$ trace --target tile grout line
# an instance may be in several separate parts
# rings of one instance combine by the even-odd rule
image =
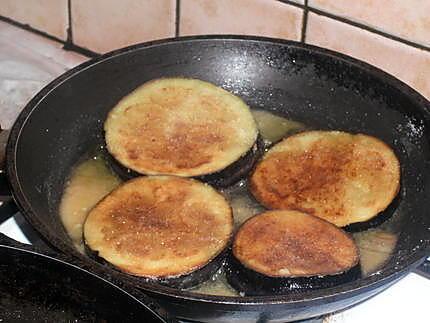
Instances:
[[[419,44],[409,40],[387,33],[361,23],[339,16],[335,15],[319,9],[311,7],[308,7],[308,11],[315,14],[329,18],[364,30],[378,35],[387,38],[407,45],[412,47],[426,51],[430,51],[430,47],[425,45]]]
[[[176,0],[175,17],[175,37],[179,37],[180,31],[180,0]]]
[[[1,21],[5,22],[14,26],[25,30],[30,31],[44,37],[57,42],[64,43],[64,41],[59,38],[55,36],[53,36],[45,32],[34,29],[29,25],[18,22],[6,17],[0,15],[0,21]]]
[[[283,3],[307,10],[306,19],[307,20],[309,11],[310,12],[333,19],[334,20],[342,22],[367,31],[384,37],[407,45],[412,47],[426,51],[430,51],[430,46],[423,45],[403,38],[398,36],[393,35],[379,30],[361,23],[339,16],[330,13],[323,10],[312,7],[308,5],[308,0],[304,0],[305,5],[287,0],[275,0],[282,3]],[[303,30],[302,32],[302,37],[304,36],[304,41],[306,41],[306,35],[303,35]]]
[[[32,55],[40,57],[53,63],[54,64],[66,69],[72,68],[68,66],[68,64],[61,60],[57,60],[57,56],[50,51],[47,52],[37,47],[35,48],[31,46],[31,40],[30,42],[30,46],[28,42],[14,42],[15,39],[8,34],[0,35],[0,38],[13,43],[15,47],[21,50],[32,52]],[[55,45],[50,43],[48,46],[54,45],[54,51],[60,51],[63,49],[60,45],[63,43],[55,41]],[[19,33],[23,32],[28,33],[28,31],[23,29],[19,28]],[[39,41],[45,42],[48,37],[44,37]]]
[[[282,3],[287,4],[300,8],[305,9],[306,5],[306,4],[304,5],[300,3],[295,2],[288,0],[275,0]],[[307,2],[306,0],[304,1]]]
[[[102,55],[101,53],[98,53],[91,50],[87,48],[83,47],[80,46],[73,43],[64,43],[63,49],[71,51],[73,51],[82,55],[92,58]]]
[[[305,0],[305,5],[293,2],[289,0],[275,0],[277,1],[297,7],[301,8],[307,12],[303,14],[302,28],[301,41],[306,42],[306,31],[308,16],[309,12],[317,14],[367,31],[381,36],[407,45],[425,51],[430,51],[430,47],[413,42],[397,36],[392,35],[374,28],[352,20],[329,13],[319,9],[308,6],[308,0]],[[100,55],[100,54],[85,48],[79,46],[73,43],[71,21],[71,0],[68,0],[69,22],[69,27],[67,31],[67,41],[62,40],[45,32],[32,28],[30,25],[18,22],[12,19],[0,15],[0,20],[11,24],[15,26],[34,33],[47,38],[64,44],[64,49],[73,51],[89,57],[94,57]],[[180,32],[180,0],[176,0],[175,29],[175,36],[178,37]]]
[[[68,0],[67,5],[68,23],[67,32],[67,36],[66,43],[73,44],[73,38],[72,21],[71,4],[71,0]]]
[[[306,34],[307,28],[308,14],[309,10],[308,9],[308,0],[304,0],[305,8],[304,6],[303,12],[302,23],[301,38],[300,42],[305,43],[306,41]]]
[[[68,19],[67,38],[65,42],[64,41],[63,49],[68,50],[74,51],[88,57],[94,57],[100,55],[99,53],[96,53],[92,51],[82,47],[75,44],[73,40],[73,31],[72,10],[72,0],[68,0],[67,6],[68,14]]]
[[[29,25],[21,23],[6,17],[0,15],[0,21],[2,21],[10,24],[21,29],[28,31],[56,42],[63,44],[63,49],[73,51],[82,55],[89,57],[89,58],[99,56],[100,54],[85,48],[79,46],[73,43],[67,43],[63,40],[60,39],[45,32],[35,29]]]

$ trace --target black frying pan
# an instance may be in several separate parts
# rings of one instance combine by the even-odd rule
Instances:
[[[0,322],[118,322],[122,321],[133,322],[167,322],[167,316],[160,308],[141,293],[134,291],[140,300],[109,282],[83,269],[68,263],[66,258],[58,255],[52,256],[52,252],[43,251],[51,255],[42,254],[34,247],[16,242],[0,233]]]
[[[342,309],[370,297],[396,281],[413,269],[429,254],[430,218],[427,213],[430,208],[430,151],[429,140],[430,104],[421,95],[391,76],[369,65],[338,53],[299,43],[265,38],[215,36],[211,37],[193,37],[152,42],[115,51],[85,63],[61,76],[46,87],[30,101],[21,114],[12,129],[7,149],[7,173],[14,197],[25,217],[52,247],[85,262],[92,269],[139,286],[162,302],[175,316],[197,321],[265,321],[282,322],[307,318]],[[308,291],[281,296],[257,297],[229,297],[205,296],[146,283],[106,267],[80,254],[75,250],[60,221],[57,210],[65,181],[75,163],[87,152],[103,141],[102,125],[107,113],[119,99],[147,80],[166,76],[185,76],[210,81],[240,96],[251,106],[269,110],[318,129],[332,129],[364,133],[378,137],[393,147],[400,160],[402,168],[402,181],[399,201],[387,220],[399,238],[392,257],[378,273],[334,288]]]

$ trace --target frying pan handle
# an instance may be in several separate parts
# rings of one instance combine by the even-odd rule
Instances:
[[[414,271],[415,273],[424,277],[428,279],[430,279],[430,261],[426,259],[423,263],[418,266]]]
[[[0,223],[2,223],[14,215],[18,210],[18,209],[13,199],[9,197],[10,198],[5,197],[2,195],[0,195]],[[2,185],[1,183],[0,186]]]
[[[6,146],[9,135],[9,130],[2,130],[0,126],[0,224],[12,216],[18,211],[17,207],[11,195],[11,193],[7,179],[5,169],[5,164]]]
[[[25,244],[15,240],[11,238],[0,232],[0,245],[6,246],[19,248],[22,249],[34,251],[31,249],[31,245]]]
[[[86,265],[84,263],[80,263],[75,258],[73,262],[64,256],[53,251],[49,252],[42,250],[38,247],[33,245],[24,244],[13,239],[7,236],[0,232],[0,246],[4,246],[16,248],[26,250],[35,253],[40,254],[51,257],[64,262],[71,263],[80,267],[85,270],[91,272],[91,268],[86,268]],[[168,322],[178,322],[169,316],[170,315],[162,308],[151,298],[133,286],[125,286],[122,282],[116,281],[112,278],[109,279],[109,281],[118,287],[136,298],[147,306],[159,315]]]

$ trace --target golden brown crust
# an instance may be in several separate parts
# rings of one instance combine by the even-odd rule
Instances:
[[[164,176],[136,178],[120,186],[99,203],[89,214],[84,226],[84,235],[86,243],[91,249],[98,252],[99,256],[121,269],[134,275],[150,277],[166,277],[177,276],[188,273],[203,266],[218,255],[227,245],[231,235],[233,226],[232,212],[225,198],[209,186],[194,180]]]
[[[257,137],[257,128],[249,108],[241,99],[226,91],[209,83],[198,80],[178,78],[168,78],[149,81],[124,98],[111,110],[105,123],[106,142],[108,150],[121,164],[142,174],[168,174],[182,176],[198,176],[222,170],[245,154],[253,145]]]
[[[278,211],[268,211],[252,217],[241,226],[234,239],[233,246],[233,254],[244,266],[268,276],[275,277],[305,277],[319,275],[331,275],[344,272],[356,265],[359,260],[358,250],[352,238],[343,231],[332,224],[321,219],[301,212],[289,210],[280,210]]]
[[[344,226],[351,223],[369,220],[389,205],[398,192],[400,184],[400,165],[393,151],[385,143],[373,137],[361,134],[356,135],[335,131],[308,131],[289,137],[273,147],[256,167],[250,179],[250,189],[255,198],[268,208],[275,209],[296,209],[323,218],[339,226]]]

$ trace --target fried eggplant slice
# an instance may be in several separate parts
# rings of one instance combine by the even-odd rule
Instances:
[[[392,149],[386,144],[377,138],[362,134],[353,134],[337,131],[309,131],[297,134],[285,139],[271,148],[256,166],[250,178],[250,191],[257,200],[269,209],[296,209],[322,218],[341,227],[358,222],[368,221],[387,208],[399,191],[400,183],[400,164]]]
[[[98,254],[98,256],[122,271],[137,276],[154,279],[167,284],[184,287],[189,287],[209,278],[218,268],[221,263],[220,258],[228,247],[233,229],[233,221],[231,208],[223,196],[210,186],[192,179],[169,176],[148,176],[134,179],[123,184],[107,196],[91,210],[84,224],[84,237],[87,247]]]
[[[240,292],[246,295],[259,295],[282,294],[310,288],[319,288],[330,287],[356,278],[359,273],[359,256],[358,249],[350,236],[338,227],[322,219],[298,211],[288,210],[277,210],[264,212],[249,219],[240,227],[234,238],[231,257],[228,262],[226,273],[229,283]]]
[[[104,125],[106,146],[109,152],[122,166],[140,174],[153,175],[174,175],[184,177],[194,177],[218,173],[239,161],[251,151],[256,151],[256,144],[258,130],[250,109],[243,100],[225,90],[210,83],[196,79],[176,78],[162,78],[145,83],[121,100],[109,113]],[[231,177],[231,172],[226,176]]]

